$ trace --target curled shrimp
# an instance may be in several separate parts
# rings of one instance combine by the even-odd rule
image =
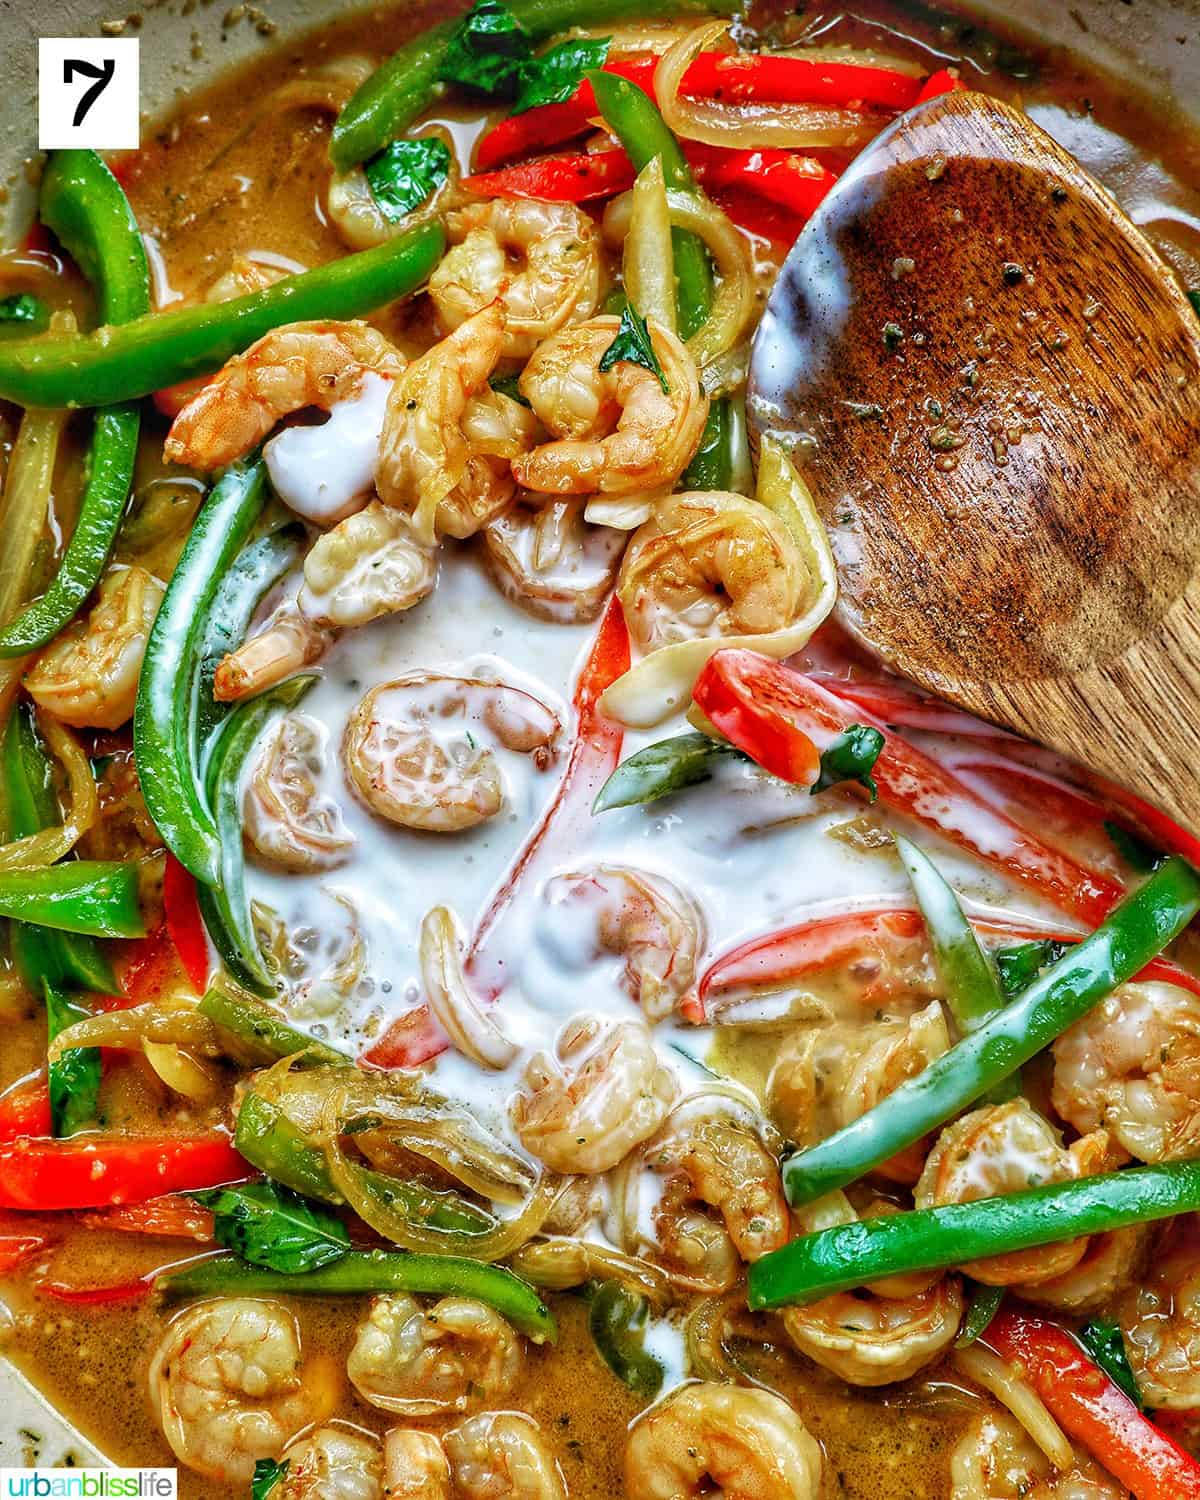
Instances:
[[[717,636],[767,633],[790,625],[802,611],[809,589],[809,572],[797,542],[785,522],[765,505],[737,494],[713,491],[674,494],[659,502],[651,519],[635,533],[624,556],[617,589],[631,633],[645,652],[680,641]]]
[[[543,894],[549,912],[568,906],[573,914],[588,916],[592,925],[594,947],[588,962],[605,953],[624,957],[623,981],[626,991],[652,1023],[676,1011],[694,986],[698,957],[704,946],[704,920],[694,901],[677,884],[661,876],[622,866],[598,865],[585,870],[560,874],[547,881]],[[579,935],[576,923],[571,928],[573,939]]]
[[[1001,1196],[1035,1186],[1093,1175],[1103,1167],[1108,1151],[1107,1137],[1100,1131],[1064,1147],[1055,1129],[1021,1097],[1000,1105],[988,1105],[967,1114],[941,1131],[913,1193],[917,1208]],[[992,1285],[1033,1284],[1064,1275],[1080,1263],[1089,1244],[1086,1237],[972,1262],[968,1269],[973,1278]]]
[[[822,1462],[820,1449],[794,1409],[779,1397],[764,1390],[739,1388],[715,1383],[700,1383],[686,1386],[641,1417],[632,1427],[625,1451],[625,1492],[629,1500],[699,1500],[703,1496],[727,1500],[817,1500],[820,1490]]]
[[[1200,1147],[1200,997],[1178,987],[1160,983],[1123,984],[1054,1042],[1053,1106],[1060,1116],[1082,1133],[1104,1128],[1132,1155],[1148,1163],[1196,1155]]]
[[[1117,1313],[1128,1359],[1148,1406],[1187,1411],[1200,1406],[1200,1246],[1192,1223],[1175,1232],[1169,1232],[1163,1251],[1155,1256],[1140,1282],[1130,1287],[1118,1303]]]
[[[302,1369],[299,1333],[293,1316],[277,1303],[247,1298],[206,1301],[189,1308],[169,1325],[153,1356],[149,1372],[150,1395],[168,1442],[180,1462],[206,1477],[232,1485],[248,1486],[257,1460],[278,1455],[302,1428],[322,1421],[332,1412],[337,1386],[327,1362],[312,1360]]]
[[[429,143],[440,142],[448,151],[447,171],[442,180],[419,206],[397,217],[384,212],[361,165],[331,174],[326,197],[326,207],[329,219],[342,241],[352,250],[368,250],[443,214],[447,201],[456,194],[458,174],[453,141],[447,130],[435,128],[420,136],[408,138]]]
[[[283,1455],[286,1466],[274,1500],[382,1500],[383,1457],[379,1442],[373,1435],[343,1425],[331,1424],[319,1428],[288,1448]]]
[[[665,390],[656,372],[623,358],[605,372],[600,367],[617,334],[619,319],[604,315],[558,333],[538,345],[520,377],[520,390],[555,439],[514,460],[511,468],[519,484],[530,490],[556,494],[623,494],[675,484],[698,447],[708,412],[708,399],[700,389],[695,363],[677,337],[651,320],[648,331],[666,386]]]
[[[1055,1307],[1076,1314],[1089,1314],[1107,1307],[1117,1295],[1134,1282],[1145,1263],[1152,1233],[1149,1226],[1137,1224],[1092,1236],[1083,1257],[1075,1267],[1059,1276],[1021,1288],[1024,1300]]]
[[[133,716],[139,676],[148,638],[165,590],[143,567],[110,567],[102,581],[96,603],[52,642],[25,676],[24,685],[34,701],[57,719],[74,726],[116,729]]]
[[[525,691],[502,683],[417,672],[382,684],[368,692],[351,715],[345,734],[343,751],[346,773],[355,791],[373,812],[401,826],[439,833],[456,832],[475,827],[498,813],[504,803],[504,783],[495,751],[477,743],[472,730],[486,729],[504,749],[531,756],[540,769],[549,765],[561,724],[552,710]]]
[[[451,330],[492,302],[498,300],[507,320],[503,353],[526,360],[540,342],[566,325],[582,322],[594,313],[601,295],[603,272],[599,238],[593,220],[575,204],[516,198],[497,198],[470,204],[446,215],[446,228],[451,247],[431,276],[428,289],[443,325]]]
[[[313,624],[291,604],[283,604],[271,615],[264,627],[221,661],[214,674],[213,697],[220,702],[235,702],[263,691],[319,660],[325,653],[331,641],[330,632]]]
[[[492,521],[483,530],[485,556],[492,576],[507,599],[537,618],[565,624],[584,623],[597,618],[615,581],[626,539],[623,533],[609,527],[590,524],[584,517],[584,500],[556,500],[537,506],[519,503]]]
[[[607,1028],[594,1017],[579,1017],[568,1023],[559,1035],[554,1056],[540,1052],[527,1064],[522,1086],[509,1105],[514,1127],[524,1147],[553,1170],[565,1173],[597,1174],[608,1170],[659,1129],[674,1099],[677,1085],[673,1074],[659,1062],[648,1027],[639,1022],[624,1022]]]
[[[449,1464],[440,1441],[434,1434],[415,1429],[396,1428],[387,1433],[384,1442],[384,1500],[451,1500],[451,1478]]]
[[[414,1417],[463,1413],[474,1407],[503,1399],[512,1389],[521,1370],[521,1349],[517,1336],[503,1317],[486,1305],[465,1297],[445,1297],[425,1311],[408,1295],[375,1297],[359,1329],[347,1365],[349,1377],[363,1399],[384,1410]]]
[[[1022,1428],[1008,1413],[992,1409],[974,1418],[950,1455],[951,1500],[1128,1500],[1128,1493],[1088,1456],[1076,1448],[1074,1465],[1067,1471],[1057,1470]]]
[[[534,1420],[517,1412],[487,1412],[471,1418],[446,1433],[443,1442],[451,1467],[455,1495],[460,1500],[567,1500],[567,1492],[559,1467]]]
[[[297,873],[312,873],[329,869],[345,860],[355,840],[344,827],[338,806],[320,790],[318,782],[325,758],[325,727],[301,713],[285,714],[257,754],[242,800],[244,834],[248,843],[267,865]]]
[[[310,406],[329,411],[335,404],[361,396],[365,378],[371,371],[394,377],[404,368],[404,359],[383,335],[361,322],[320,321],[292,324],[272,330],[231,360],[206,383],[175,418],[163,447],[166,459],[203,471],[215,471],[251,451],[286,415]]]
[[[505,509],[516,490],[509,462],[528,449],[535,433],[532,414],[519,403],[487,386],[503,350],[506,323],[502,309],[494,302],[471,317],[415,361],[391,387],[375,479],[382,501],[411,515],[418,538],[428,543],[441,533],[465,539]]]

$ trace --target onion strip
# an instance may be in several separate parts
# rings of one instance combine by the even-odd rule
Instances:
[[[1006,1362],[992,1351],[976,1344],[954,1351],[953,1360],[960,1371],[992,1394],[1015,1418],[1056,1469],[1067,1473],[1076,1459],[1070,1442],[1033,1387]]]
[[[49,715],[39,712],[37,716],[38,727],[50,750],[66,770],[70,800],[67,816],[63,824],[44,829],[0,847],[0,871],[52,864],[63,858],[95,823],[98,816],[98,796],[94,777],[89,760],[75,736],[66,727]]]
[[[519,1050],[484,1012],[466,980],[455,918],[445,906],[432,908],[422,922],[419,941],[419,956],[422,977],[430,1009],[458,1051],[482,1068],[501,1072],[516,1059]]]
[[[528,1281],[547,1290],[565,1291],[593,1280],[611,1279],[644,1296],[656,1307],[664,1308],[674,1301],[670,1279],[664,1271],[641,1258],[602,1245],[571,1237],[552,1236],[524,1246],[512,1256],[509,1263],[512,1269]]]
[[[628,229],[624,238],[623,269],[625,285],[631,304],[643,318],[651,318],[674,334],[677,330],[674,257],[671,236],[671,220],[661,158],[656,156],[640,171],[631,191]]]

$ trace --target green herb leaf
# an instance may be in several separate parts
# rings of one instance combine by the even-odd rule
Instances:
[[[645,1350],[644,1341],[649,1309],[647,1300],[614,1280],[602,1282],[595,1292],[589,1310],[589,1327],[598,1352],[610,1369],[634,1392],[647,1399],[652,1399],[662,1387],[665,1373],[661,1362]]]
[[[1014,998],[1029,986],[1043,969],[1058,961],[1068,949],[1069,945],[1053,939],[1043,939],[1008,946],[994,950],[991,956],[999,977],[1002,990],[1007,998]]]
[[[1188,290],[1187,295],[1192,305],[1198,316],[1200,316],[1200,290]]]
[[[1135,1404],[1141,1410],[1145,1410],[1145,1404],[1128,1359],[1121,1330],[1114,1322],[1104,1319],[1093,1319],[1083,1326],[1078,1335],[1080,1342],[1096,1363]]]
[[[351,1248],[346,1228],[337,1218],[291,1191],[266,1180],[236,1186],[196,1191],[188,1195],[214,1213],[216,1240],[249,1263],[287,1274],[296,1274],[317,1269],[340,1259]]]
[[[1142,873],[1150,873],[1158,867],[1166,857],[1164,853],[1121,824],[1107,820],[1102,826],[1120,857],[1133,868]]]
[[[646,803],[711,779],[717,766],[723,761],[732,758],[747,759],[735,746],[717,741],[702,733],[694,732],[673,737],[647,746],[620,764],[601,789],[593,805],[593,814],[616,808]]]
[[[598,368],[602,372],[607,372],[618,362],[623,361],[636,364],[652,372],[657,378],[664,393],[668,392],[669,386],[653,347],[646,320],[638,314],[631,304],[627,304],[621,315],[620,324],[613,342],[601,357]]]
[[[364,170],[372,195],[385,219],[394,223],[421,206],[447,178],[451,160],[450,148],[439,137],[429,136],[392,141],[387,148],[365,164]]]
[[[256,1461],[251,1482],[251,1500],[266,1500],[279,1482],[287,1473],[289,1466],[289,1460],[276,1461],[269,1458],[264,1458]]]
[[[438,76],[441,81],[457,84],[487,95],[515,96],[521,86],[524,66],[532,56],[531,38],[502,0],[476,0],[470,11],[464,16],[448,42]]]
[[[964,1348],[975,1342],[984,1332],[999,1310],[1005,1294],[1004,1287],[977,1284],[974,1289],[968,1309],[954,1343],[955,1348]]]
[[[32,293],[22,292],[0,298],[0,334],[17,334],[22,335],[40,332],[46,329],[49,323],[49,311],[45,303]]]
[[[493,376],[489,381],[490,388],[494,391],[505,396],[523,406],[529,409],[530,403],[520,391],[519,382],[519,376],[515,374]]]
[[[99,1048],[69,1048],[48,1067],[48,1085],[53,1135],[57,1137],[69,1136],[96,1121],[101,1079],[101,1058]],[[43,988],[46,1008],[48,1040],[52,1040],[60,1033],[89,1014],[84,1008],[71,1002],[66,995],[48,980],[43,979]]]
[[[877,799],[877,787],[870,773],[884,746],[885,740],[881,731],[873,727],[856,724],[850,726],[821,754],[819,777],[810,790],[811,796],[847,781],[857,781],[867,789],[873,804]]]
[[[611,38],[580,38],[563,41],[529,61],[521,71],[520,87],[511,113],[517,114],[540,105],[567,101],[572,96],[588,70],[602,67],[607,58]]]

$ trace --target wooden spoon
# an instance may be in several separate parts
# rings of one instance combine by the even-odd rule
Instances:
[[[895,670],[988,720],[1033,737],[1150,798],[1185,826],[1200,831],[1200,326],[1169,269],[1102,187],[1024,114],[990,97],[961,91],[931,101],[898,120],[858,157],[799,237],[773,290],[751,355],[749,411],[752,428],[789,444],[813,486],[839,563],[841,619]]]

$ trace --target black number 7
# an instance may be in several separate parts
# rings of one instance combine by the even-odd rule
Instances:
[[[95,80],[84,92],[76,106],[71,125],[76,128],[82,124],[93,104],[114,76],[115,60],[110,57],[104,59],[99,66],[83,59],[68,59],[64,61],[64,83],[70,84],[78,73]]]

